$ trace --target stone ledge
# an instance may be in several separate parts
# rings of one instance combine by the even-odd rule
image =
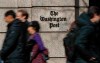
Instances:
[[[51,59],[46,62],[48,63],[66,63],[66,58],[49,58]]]

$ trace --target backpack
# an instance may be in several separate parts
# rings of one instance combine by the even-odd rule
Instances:
[[[64,39],[63,39],[65,50],[65,51],[67,58],[68,61],[74,61],[75,59],[75,45],[74,47],[76,37],[78,33],[79,29],[76,23],[76,21],[74,21],[71,25],[71,26],[68,33]]]
[[[34,57],[30,57],[30,59],[28,63],[32,63],[33,59],[35,59],[39,53],[41,53],[43,57],[43,58],[45,61],[49,60],[49,53],[47,48],[44,48],[46,49],[42,51],[38,51],[36,55]],[[36,43],[36,41],[34,40],[29,40],[31,41],[27,42],[26,47],[27,53],[25,54],[29,53],[27,54],[31,54],[33,47]]]

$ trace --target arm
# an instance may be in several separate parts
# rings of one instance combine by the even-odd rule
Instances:
[[[37,33],[34,38],[34,39],[37,43],[39,45],[39,49],[42,51],[43,50],[45,50],[45,48],[42,40],[39,34]]]
[[[82,57],[86,60],[91,60],[89,59],[93,57],[92,54],[89,53],[91,52],[86,49],[86,44],[88,40],[88,38],[92,33],[94,30],[94,28],[90,26],[85,26],[81,28],[79,34],[76,39],[75,41],[76,45],[76,47],[78,50],[77,51],[81,54],[79,55],[83,55],[80,57]]]
[[[39,53],[39,48],[37,44],[36,43],[33,47],[32,52],[32,59],[36,58],[36,57]]]
[[[6,38],[4,42],[4,43],[3,47],[1,51],[1,55],[2,59],[7,57],[11,52],[13,49],[14,51],[14,47],[15,47],[17,43],[16,42],[18,39],[20,32],[20,27],[18,26],[14,27],[13,26],[10,30],[10,32],[8,36]]]

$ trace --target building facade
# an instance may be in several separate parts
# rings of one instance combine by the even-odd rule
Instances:
[[[64,51],[63,43],[63,39],[66,35],[70,25],[81,12],[86,11],[88,6],[89,6],[89,0],[0,0],[0,49],[1,49],[3,41],[5,36],[6,30],[6,23],[4,21],[4,13],[8,10],[13,10],[17,11],[18,9],[22,9],[27,10],[30,16],[29,19],[29,21],[38,20],[41,25],[41,31],[40,33],[44,42],[44,43],[49,50],[50,54],[50,60],[48,60],[48,63],[65,63],[66,61],[66,59]],[[57,24],[57,22],[55,21],[41,21],[41,16],[44,17],[54,17],[58,18],[62,17],[61,18],[65,17],[68,20],[64,21],[60,21],[59,23],[59,27],[53,26],[53,24],[51,29],[50,27],[50,23]],[[56,15],[58,16],[51,16],[54,14],[50,13],[53,11],[59,14]]]

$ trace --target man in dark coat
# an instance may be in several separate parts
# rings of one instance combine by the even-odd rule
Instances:
[[[22,39],[22,33],[21,35],[22,29],[22,28],[20,24],[22,23],[17,19],[15,19],[16,17],[16,15],[14,11],[12,10],[10,10],[6,12],[5,15],[5,20],[8,24],[7,27],[7,31],[3,46],[1,52],[1,57],[3,61],[4,59],[4,63],[24,63],[24,61],[23,57],[24,57],[23,52],[24,48],[23,50],[24,47],[24,44],[21,39]]]
[[[22,23],[21,25],[22,29],[22,37],[23,41],[22,41],[24,44],[24,59],[25,63],[28,63],[30,59],[30,55],[26,49],[25,45],[27,45],[26,42],[27,44],[28,35],[28,31],[27,33],[28,23],[29,25],[28,20],[29,15],[27,11],[23,10],[18,10],[16,14],[16,18],[20,20]]]
[[[98,21],[99,23],[100,17],[100,9],[97,7],[93,7],[95,6],[91,7],[90,7],[88,11],[89,12],[85,12],[80,15],[76,21],[77,26],[79,27],[79,31],[76,32],[78,32],[75,40],[75,51],[76,49],[75,54],[76,57],[73,58],[75,58],[75,62],[73,63],[100,63],[100,54],[99,56],[100,52],[100,46],[99,48],[100,44],[99,45],[97,39],[98,37],[97,31],[98,33],[97,25]]]

